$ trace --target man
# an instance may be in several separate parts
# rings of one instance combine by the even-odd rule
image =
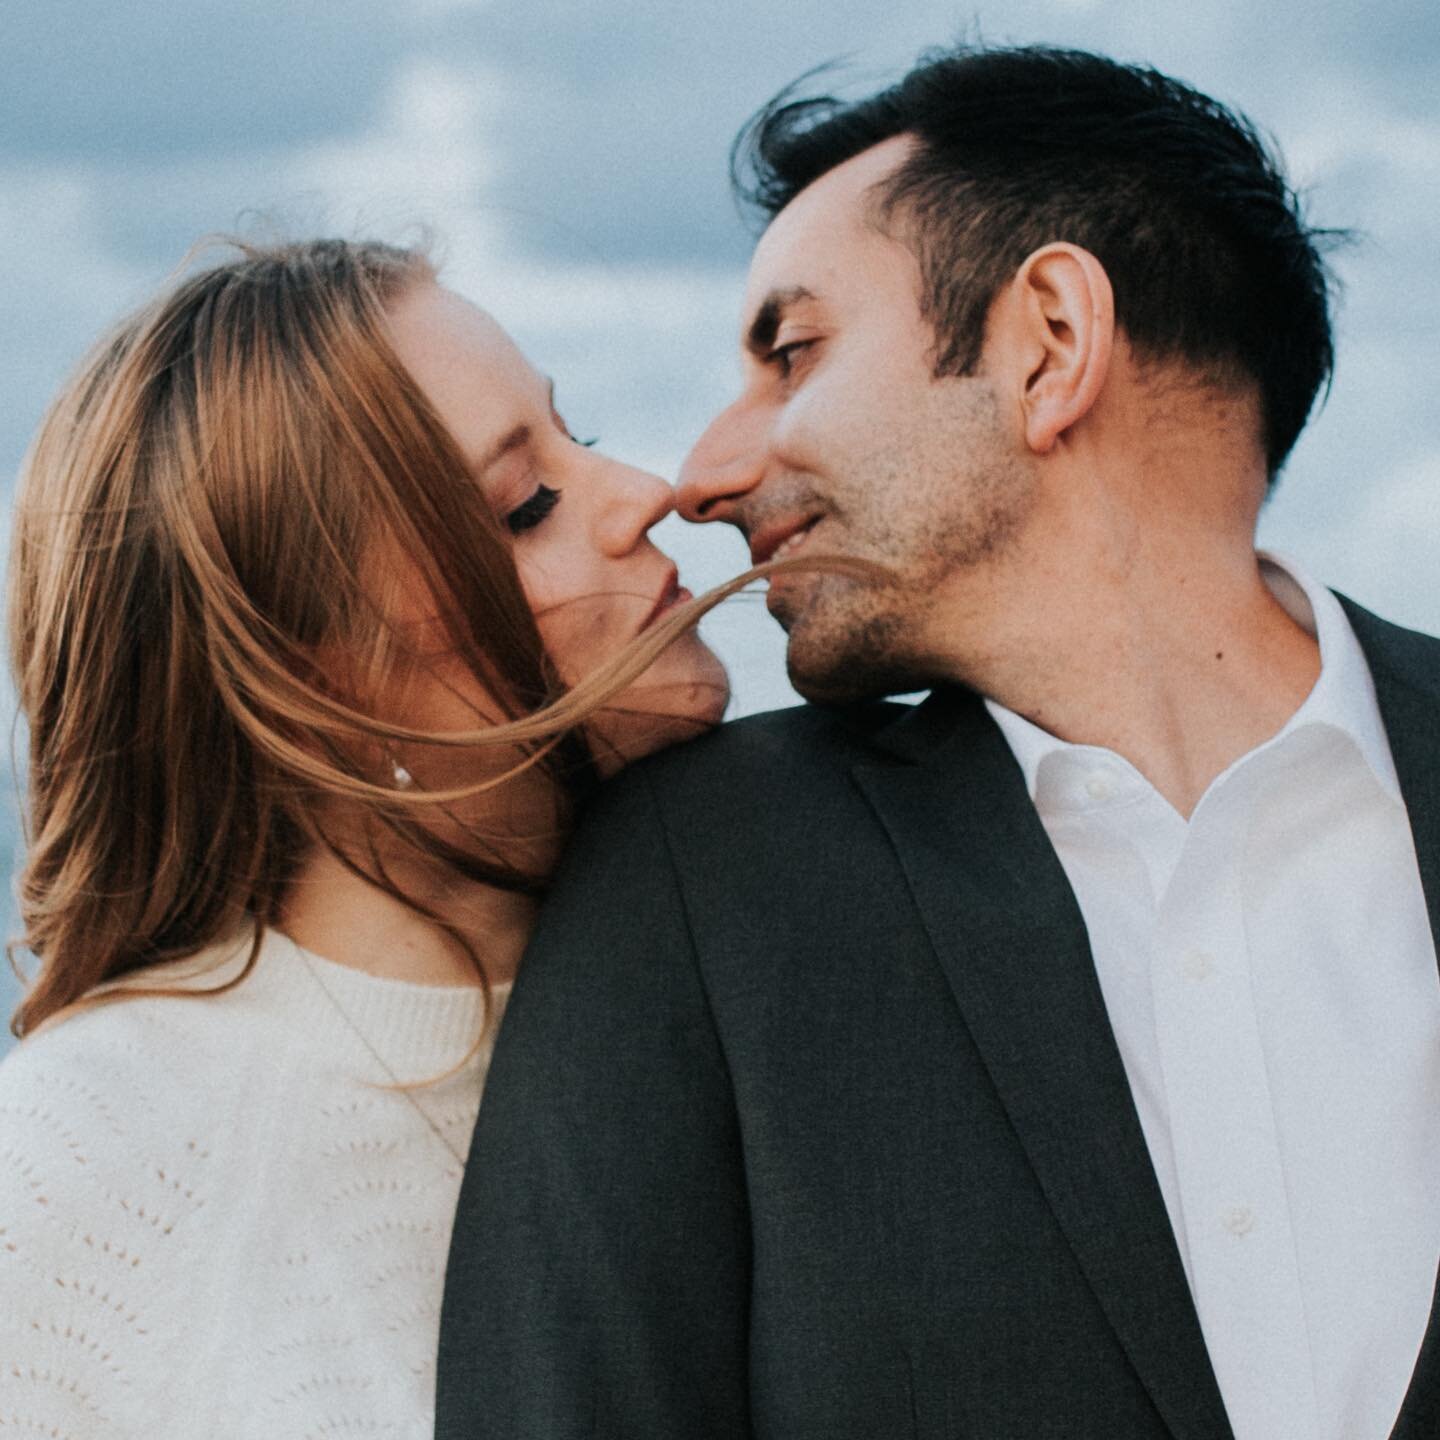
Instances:
[[[456,1226],[441,1352],[440,1435],[539,1437],[1007,1437],[1362,1440],[1440,1435],[1440,1321],[1432,1311],[1440,1229],[1440,643],[1387,625],[1254,549],[1256,515],[1331,369],[1325,273],[1288,190],[1247,123],[1173,80],[1086,54],[1029,49],[946,53],[869,101],[773,104],[753,131],[754,193],[772,219],[756,250],[745,307],[745,386],[686,462],[681,509],[742,528],[758,561],[838,555],[884,568],[881,576],[782,567],[770,584],[796,686],[820,705],[742,722],[637,769],[595,805],[546,913],[498,1048]],[[871,698],[925,687],[932,696],[909,712]]]

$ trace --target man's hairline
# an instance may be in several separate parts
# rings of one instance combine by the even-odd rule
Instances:
[[[924,278],[924,259],[918,244],[918,226],[907,226],[896,217],[902,206],[902,198],[894,189],[907,167],[926,144],[924,137],[914,130],[907,130],[879,139],[836,162],[812,177],[777,209],[771,212],[757,240],[757,244],[778,220],[811,188],[843,165],[896,138],[913,138],[912,151],[896,163],[889,171],[867,183],[862,193],[861,226],[875,235],[907,250],[918,265],[919,279],[916,297],[922,316],[930,321]],[[762,308],[781,291],[807,289],[808,298],[825,298],[808,292],[808,287],[771,287],[757,308],[757,318]],[[753,329],[753,322],[745,328],[749,334]]]
[[[924,137],[912,129],[879,139],[814,176],[769,218],[772,225],[807,190],[845,163],[899,136],[912,137],[915,145],[890,170],[867,183],[861,196],[861,225],[879,237],[905,249],[916,262],[916,302],[919,315],[931,331],[933,367],[939,379],[939,359],[945,344],[940,332],[940,317],[934,313],[932,287],[927,283],[922,225],[912,217],[905,219],[907,204],[901,192],[908,167],[929,150]],[[1136,347],[1125,327],[1117,319],[1114,332],[1128,343],[1145,381],[1196,389],[1218,400],[1236,400],[1248,389],[1258,393],[1259,383],[1254,376],[1226,375],[1224,368],[1208,370],[1184,357],[1149,353]],[[982,351],[990,313],[1005,284],[1001,280],[987,300],[981,338]],[[983,367],[983,355],[965,374],[978,375]],[[1254,392],[1250,398],[1261,401],[1263,429],[1263,397]],[[1009,278],[1025,266],[1023,259]],[[810,295],[824,303],[824,295]]]

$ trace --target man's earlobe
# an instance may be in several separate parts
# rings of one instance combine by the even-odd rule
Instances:
[[[1109,372],[1114,342],[1114,297],[1109,278],[1100,262],[1088,251],[1069,243],[1054,243],[1031,253],[1014,276],[1012,296],[1016,303],[1015,320],[1024,332],[1029,363],[1024,380],[1023,400],[1025,439],[1035,454],[1049,454],[1061,436],[1090,412],[1101,392]]]

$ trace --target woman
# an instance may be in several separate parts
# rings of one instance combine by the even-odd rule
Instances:
[[[20,884],[26,944],[43,962],[14,1022],[24,1040],[0,1070],[0,1429],[69,1436],[428,1435],[439,1302],[452,1208],[496,1021],[575,799],[593,777],[719,721],[726,676],[692,629],[700,610],[646,533],[672,504],[664,482],[601,457],[567,432],[549,386],[489,317],[440,287],[422,255],[381,245],[325,242],[255,250],[187,279],[104,342],[51,410],[28,460],[14,527],[10,611],[12,658],[30,734],[28,859]]]

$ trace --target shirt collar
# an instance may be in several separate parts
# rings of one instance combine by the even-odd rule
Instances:
[[[1399,782],[1380,715],[1374,684],[1362,649],[1338,599],[1328,590],[1312,581],[1295,562],[1266,551],[1258,552],[1262,579],[1280,604],[1296,623],[1317,639],[1322,669],[1312,690],[1281,731],[1265,745],[1274,745],[1294,731],[1309,726],[1326,726],[1348,735],[1382,787],[1397,801],[1402,800]],[[1021,766],[1032,801],[1036,796],[1040,767],[1047,756],[1059,752],[1086,752],[1108,756],[1111,752],[1063,741],[990,698],[984,701]]]
[[[1372,677],[1364,652],[1338,599],[1331,591],[1315,582],[1291,559],[1260,551],[1261,575],[1277,600],[1294,620],[1317,638],[1321,656],[1321,673],[1310,694],[1280,733],[1285,734],[1308,724],[1326,724],[1349,735],[1381,785],[1397,801],[1403,800]]]

